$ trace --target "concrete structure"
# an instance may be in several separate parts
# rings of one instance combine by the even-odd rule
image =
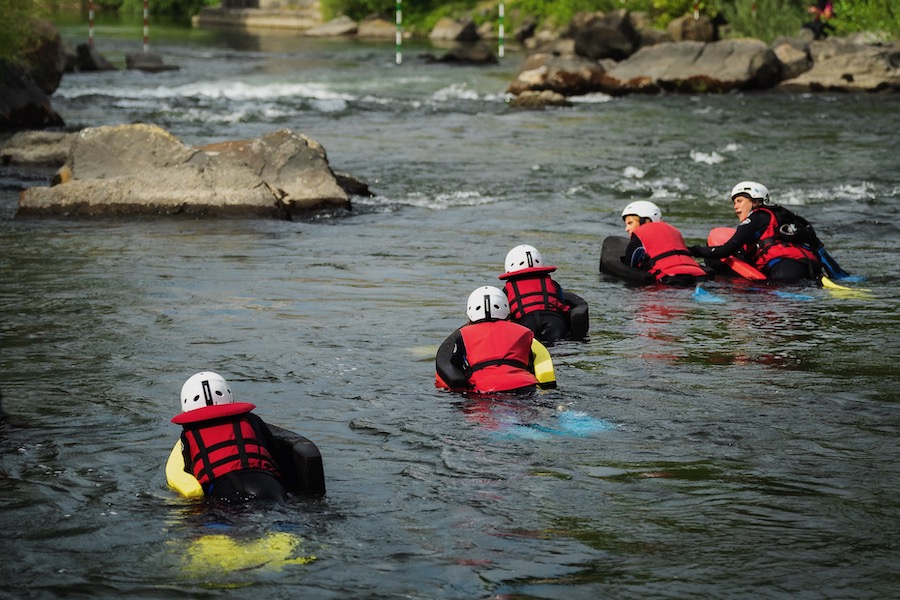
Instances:
[[[222,0],[219,8],[204,7],[192,20],[194,27],[234,27],[250,29],[280,29],[303,30],[309,29],[322,23],[320,4],[318,0]]]

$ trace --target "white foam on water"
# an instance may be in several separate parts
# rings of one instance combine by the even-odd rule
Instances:
[[[706,153],[695,150],[690,150],[690,157],[694,162],[707,164],[709,165],[718,164],[724,161],[724,157],[717,152]]]

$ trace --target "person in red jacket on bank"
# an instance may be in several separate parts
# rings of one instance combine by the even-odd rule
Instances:
[[[182,413],[172,418],[172,422],[183,426],[181,437],[186,472],[192,473],[201,485],[207,498],[215,498],[229,502],[239,502],[249,499],[284,501],[286,496],[276,461],[272,456],[276,443],[271,432],[263,420],[252,412],[256,407],[250,403],[236,402],[227,380],[217,373],[206,371],[191,376],[184,384],[181,391],[181,403]]]
[[[648,201],[636,201],[627,205],[621,213],[626,232],[632,235],[621,261],[631,267],[649,271],[659,283],[674,285],[694,285],[700,280],[708,279],[710,275],[692,258],[681,233],[673,226],[662,221],[662,213],[657,205]]]
[[[534,374],[532,347],[534,335],[530,329],[508,320],[509,304],[503,291],[493,286],[483,286],[473,291],[468,298],[466,312],[469,322],[452,333],[440,347],[436,355],[436,387],[481,393],[504,392],[526,392],[535,390],[538,382]]]

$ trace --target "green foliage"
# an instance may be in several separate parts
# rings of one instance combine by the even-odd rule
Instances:
[[[696,10],[705,15],[712,17],[719,13],[723,10],[724,0],[652,0],[651,4],[652,8],[651,13],[655,15],[657,23],[661,26],[663,26],[673,19],[680,17],[686,14],[691,14]]]
[[[862,31],[884,32],[894,39],[900,38],[900,8],[895,0],[834,0],[834,16],[830,22],[834,26],[837,33],[844,35],[851,32]]]
[[[581,12],[607,12],[619,8],[648,13],[658,26],[663,27],[672,19],[693,12],[695,7],[702,13],[711,17],[721,14],[728,20],[732,37],[748,36],[770,41],[781,35],[795,35],[809,18],[805,8],[815,0],[505,0],[508,30],[516,25],[515,19],[534,18],[544,25],[563,27]],[[836,17],[831,21],[840,35],[862,30],[885,31],[895,38],[900,37],[900,11],[895,0],[834,0]],[[481,20],[490,19],[487,15],[495,14],[499,0],[404,0],[402,4],[404,28],[415,33],[427,33],[439,18],[446,16],[458,18],[463,15],[480,15]],[[392,21],[395,12],[396,0],[321,0],[323,13],[327,20],[342,14],[360,20],[375,14]],[[197,2],[201,0],[167,0],[171,2]],[[140,2],[140,0],[104,0],[123,2]]]
[[[214,6],[220,4],[220,0],[148,0],[148,9],[151,14],[158,15],[166,15],[174,17],[189,17],[198,13],[203,6]],[[95,0],[95,4],[101,9],[118,11],[129,14],[142,14],[145,0]]]
[[[0,0],[0,12],[3,16],[3,23],[0,27],[0,59],[6,60],[10,62],[20,62],[36,41],[37,35],[35,28],[35,21],[44,15],[33,0]]]
[[[770,42],[780,36],[794,36],[801,28],[803,23],[809,20],[805,9],[807,2],[800,0],[794,0],[786,2],[778,0],[735,0],[732,4],[723,6],[723,13],[730,27],[729,37],[751,37]]]
[[[557,26],[563,26],[572,20],[574,16],[581,12],[610,11],[623,5],[616,0],[514,0],[507,3],[507,10],[517,10],[524,14],[534,16],[541,22]]]

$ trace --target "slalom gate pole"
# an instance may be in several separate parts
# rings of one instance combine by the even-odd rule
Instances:
[[[498,37],[499,41],[498,54],[500,58],[504,57],[504,3],[500,1],[499,5],[498,26]]]
[[[396,55],[396,64],[400,65],[402,62],[402,53],[401,49],[402,43],[402,0],[396,0],[396,37],[395,41]]]
[[[149,49],[149,11],[148,6],[149,0],[144,0],[143,5],[143,51],[146,53]]]
[[[94,9],[93,0],[89,0],[88,3],[89,25],[89,47],[94,48]]]

